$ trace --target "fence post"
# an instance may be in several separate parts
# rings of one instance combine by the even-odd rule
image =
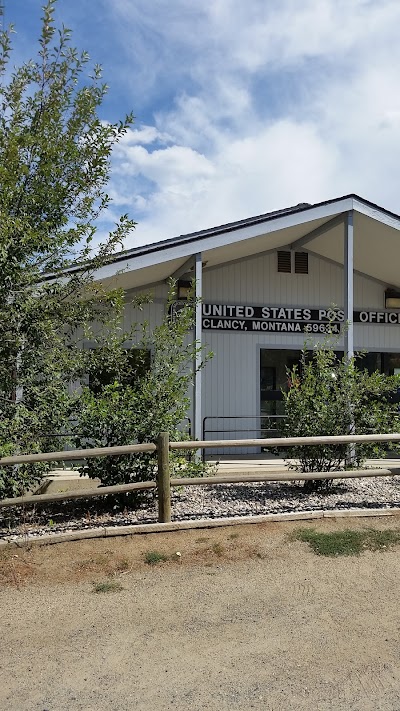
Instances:
[[[171,522],[171,493],[170,480],[169,457],[169,432],[163,432],[158,435],[157,442],[158,466],[157,478],[158,498],[158,522]]]

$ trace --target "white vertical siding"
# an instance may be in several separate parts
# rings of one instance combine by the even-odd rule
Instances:
[[[209,303],[252,305],[281,305],[316,308],[343,305],[343,268],[309,253],[309,275],[302,275],[277,273],[277,253],[271,253],[205,271],[203,277],[203,301]],[[203,339],[208,348],[214,352],[214,357],[207,365],[203,373],[203,417],[230,416],[252,416],[260,414],[259,367],[260,348],[302,349],[305,338],[304,334],[264,332],[251,333],[246,332],[203,331]],[[355,349],[400,351],[400,326],[355,324]],[[384,305],[384,288],[382,284],[368,278],[355,275],[354,284],[354,299],[355,309],[382,310]],[[135,320],[146,319],[152,328],[160,323],[164,312],[168,288],[162,285],[153,289],[154,303],[143,307],[143,311],[137,313],[128,305],[125,310],[125,327],[129,327]],[[258,436],[258,429],[254,422],[237,419],[226,423],[208,420],[207,429],[216,429],[224,425],[231,427],[233,431],[225,434],[225,438],[245,436],[239,429],[250,428],[249,436]],[[343,347],[339,340],[338,348]]]
[[[282,305],[319,308],[332,305],[343,306],[343,269],[339,266],[309,254],[309,275],[283,274],[277,272],[277,253],[272,253],[204,272],[204,302],[249,305]],[[203,331],[204,340],[214,352],[214,358],[204,371],[204,416],[227,415],[259,415],[259,348],[277,348],[300,349],[304,346],[305,334],[262,332],[255,333]],[[400,327],[369,325],[355,325],[355,349],[400,350]],[[370,279],[355,274],[355,309],[382,309],[384,304],[384,286]],[[238,428],[246,423],[237,420]],[[338,348],[343,347],[342,338],[338,343]],[[234,432],[224,437],[234,436]]]
[[[151,293],[152,303],[144,304],[141,309],[136,308],[132,303],[133,292],[126,295],[126,305],[124,311],[124,319],[123,328],[127,331],[133,327],[135,323],[139,323],[147,322],[150,331],[159,326],[162,322],[165,314],[168,295],[168,286],[161,284],[148,290],[144,289],[137,292],[139,294]],[[193,408],[191,406],[187,415],[191,423],[193,422]],[[135,342],[140,341],[141,332],[139,328],[133,340]],[[193,388],[191,386],[188,395],[193,403]]]
[[[138,292],[145,294],[149,293],[153,299],[151,303],[143,305],[142,309],[135,308],[131,303],[135,293],[131,292],[126,295],[126,305],[124,311],[123,330],[128,331],[133,327],[135,323],[142,323],[146,321],[151,329],[159,325],[162,321],[163,316],[168,293],[168,289],[166,285],[159,285],[148,290],[144,289]]]

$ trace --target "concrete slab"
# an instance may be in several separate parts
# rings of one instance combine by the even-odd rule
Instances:
[[[283,458],[273,457],[275,458],[259,456],[251,457],[251,455],[242,455],[232,456],[226,455],[218,459],[216,455],[214,459],[208,459],[207,461],[215,466],[218,474],[236,473],[240,474],[247,473],[251,474],[255,472],[286,471],[289,469],[288,464],[295,460],[284,460]],[[382,458],[380,459],[369,459],[366,463],[366,468],[392,468],[399,467],[400,474],[400,459],[396,458]]]
[[[46,475],[41,483],[32,493],[41,494],[59,493],[69,491],[77,491],[81,489],[89,489],[96,488],[101,484],[100,479],[91,479],[86,475],[81,477],[79,470],[65,469],[60,469],[56,470],[52,470],[50,474]]]
[[[216,456],[207,460],[210,464],[214,465],[212,474],[222,475],[226,474],[235,475],[250,474],[276,471],[280,472],[289,471],[288,462],[294,460],[287,460],[269,455],[259,454],[255,457],[248,455],[224,455],[220,457]],[[81,477],[78,469],[54,469],[44,479],[34,493],[39,494],[78,490],[98,487],[101,483],[99,479],[91,479],[87,476]],[[399,467],[400,474],[400,458],[387,458],[385,459],[369,459],[366,464],[366,468],[392,468]]]

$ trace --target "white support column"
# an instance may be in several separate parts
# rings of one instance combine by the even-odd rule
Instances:
[[[354,250],[353,227],[353,209],[347,213],[345,224],[344,247],[344,305],[345,321],[348,323],[344,338],[344,356],[349,359],[353,357],[354,353],[354,327],[353,323],[354,317],[353,315],[354,307]]]
[[[196,371],[194,379],[194,398],[193,419],[192,438],[202,440],[202,370],[198,370],[202,360],[202,352],[197,352],[194,365]],[[194,272],[196,305],[195,310],[195,340],[198,347],[202,345],[202,305],[201,301],[203,292],[202,287],[202,256],[200,252],[195,255],[195,268]]]
[[[344,246],[344,304],[345,320],[347,323],[344,338],[344,357],[350,360],[354,355],[354,327],[353,323],[354,317],[354,246],[353,223],[353,209],[347,213],[345,223]],[[346,462],[349,467],[353,466],[356,452],[354,443],[348,446]],[[354,433],[354,423],[351,415],[352,405],[349,401],[350,415],[350,421],[349,432]]]

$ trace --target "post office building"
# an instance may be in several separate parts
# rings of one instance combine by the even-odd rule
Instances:
[[[129,250],[117,255],[112,263],[102,269],[99,276],[103,281],[122,286],[127,291],[152,291],[154,298],[141,315],[154,325],[159,322],[166,307],[169,277],[177,280],[178,299],[185,298],[188,286],[194,279],[196,295],[201,299],[196,308],[195,338],[215,353],[212,360],[196,374],[190,415],[192,436],[197,439],[260,436],[260,428],[282,414],[281,388],[285,386],[287,368],[296,363],[305,342],[314,343],[333,330],[339,352],[349,355],[362,351],[365,368],[391,374],[400,372],[400,216],[355,195],[349,195],[312,205],[307,203]],[[125,314],[127,325],[139,317],[127,306]]]

